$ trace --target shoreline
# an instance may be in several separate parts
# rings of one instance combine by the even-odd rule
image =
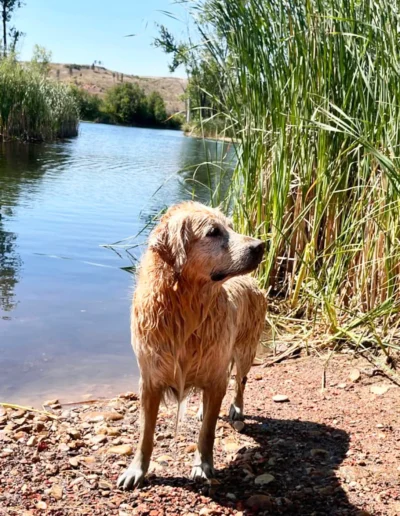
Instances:
[[[232,394],[230,387],[217,424],[214,461],[218,476],[211,482],[194,482],[189,479],[200,424],[195,417],[199,401],[195,395],[189,401],[185,420],[179,425],[178,434],[174,437],[176,406],[160,408],[149,476],[142,491],[124,492],[116,488],[116,478],[130,461],[138,438],[139,426],[139,403],[136,393],[127,393],[112,399],[62,406],[54,402],[48,409],[51,414],[0,408],[0,506],[7,516],[46,514],[57,515],[79,514],[117,516],[215,515],[300,514],[393,516],[400,513],[400,489],[398,483],[398,461],[394,452],[400,437],[400,411],[396,411],[400,389],[381,376],[373,376],[367,361],[338,354],[332,357],[326,375],[326,389],[320,390],[325,361],[314,357],[302,357],[266,367],[262,365],[252,368],[246,390],[244,424],[231,425],[225,416]],[[286,401],[273,401],[276,394],[283,395]]]

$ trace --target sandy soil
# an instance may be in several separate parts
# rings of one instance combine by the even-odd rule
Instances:
[[[189,515],[235,514],[340,515],[400,515],[400,408],[399,389],[382,376],[372,374],[369,364],[361,359],[353,361],[341,354],[331,360],[327,373],[325,390],[321,391],[323,363],[319,358],[300,358],[269,367],[254,367],[249,378],[247,393],[247,416],[243,427],[232,428],[223,413],[218,423],[215,450],[216,480],[210,483],[193,482],[188,479],[199,425],[195,417],[198,401],[194,396],[189,403],[186,419],[174,439],[175,407],[163,408],[160,413],[150,474],[144,489],[126,493],[115,488],[116,479],[128,462],[138,436],[138,402],[135,395],[120,397],[108,402],[53,408],[60,418],[56,420],[34,413],[0,408],[0,515],[23,516],[40,514],[57,515]],[[273,401],[275,394],[287,397],[288,401]],[[223,404],[225,414],[231,392]]]

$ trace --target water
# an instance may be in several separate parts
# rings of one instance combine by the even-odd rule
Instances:
[[[209,203],[211,193],[218,195],[219,171],[205,166],[192,168],[210,158],[219,159],[227,153],[229,162],[234,152],[229,145],[184,137],[181,132],[87,124],[82,123],[78,138],[52,144],[33,145],[7,144],[0,146],[0,401],[37,404],[45,398],[60,397],[64,400],[75,400],[93,396],[110,396],[124,390],[134,390],[137,385],[138,370],[130,345],[129,326],[129,312],[134,279],[126,270],[140,254],[140,248],[132,249],[132,256],[119,248],[118,253],[100,246],[134,235],[165,206],[193,197]],[[136,239],[140,243],[145,241],[145,234]],[[221,183],[226,187],[229,173]]]

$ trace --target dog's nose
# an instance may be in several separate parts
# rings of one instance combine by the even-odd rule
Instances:
[[[258,258],[261,259],[264,253],[265,249],[265,243],[261,241],[257,241],[253,244],[251,244],[250,249],[251,252],[253,256]]]

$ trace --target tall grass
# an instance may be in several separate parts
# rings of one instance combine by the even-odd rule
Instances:
[[[44,75],[33,68],[19,64],[11,58],[0,61],[0,139],[4,140],[13,139],[20,139],[26,141],[44,141],[61,138],[76,136],[78,128],[78,112],[76,103],[68,87],[51,81]]]
[[[334,336],[357,342],[371,340],[381,346],[397,346],[394,336],[399,321],[400,293],[400,172],[399,154],[400,134],[400,8],[398,3],[387,0],[207,0],[195,2],[194,12],[209,52],[218,62],[224,78],[221,82],[221,112],[238,143],[237,152],[238,161],[230,197],[234,200],[234,218],[239,229],[269,239],[268,252],[259,272],[261,284],[274,295],[285,299],[289,312],[307,315]]]

